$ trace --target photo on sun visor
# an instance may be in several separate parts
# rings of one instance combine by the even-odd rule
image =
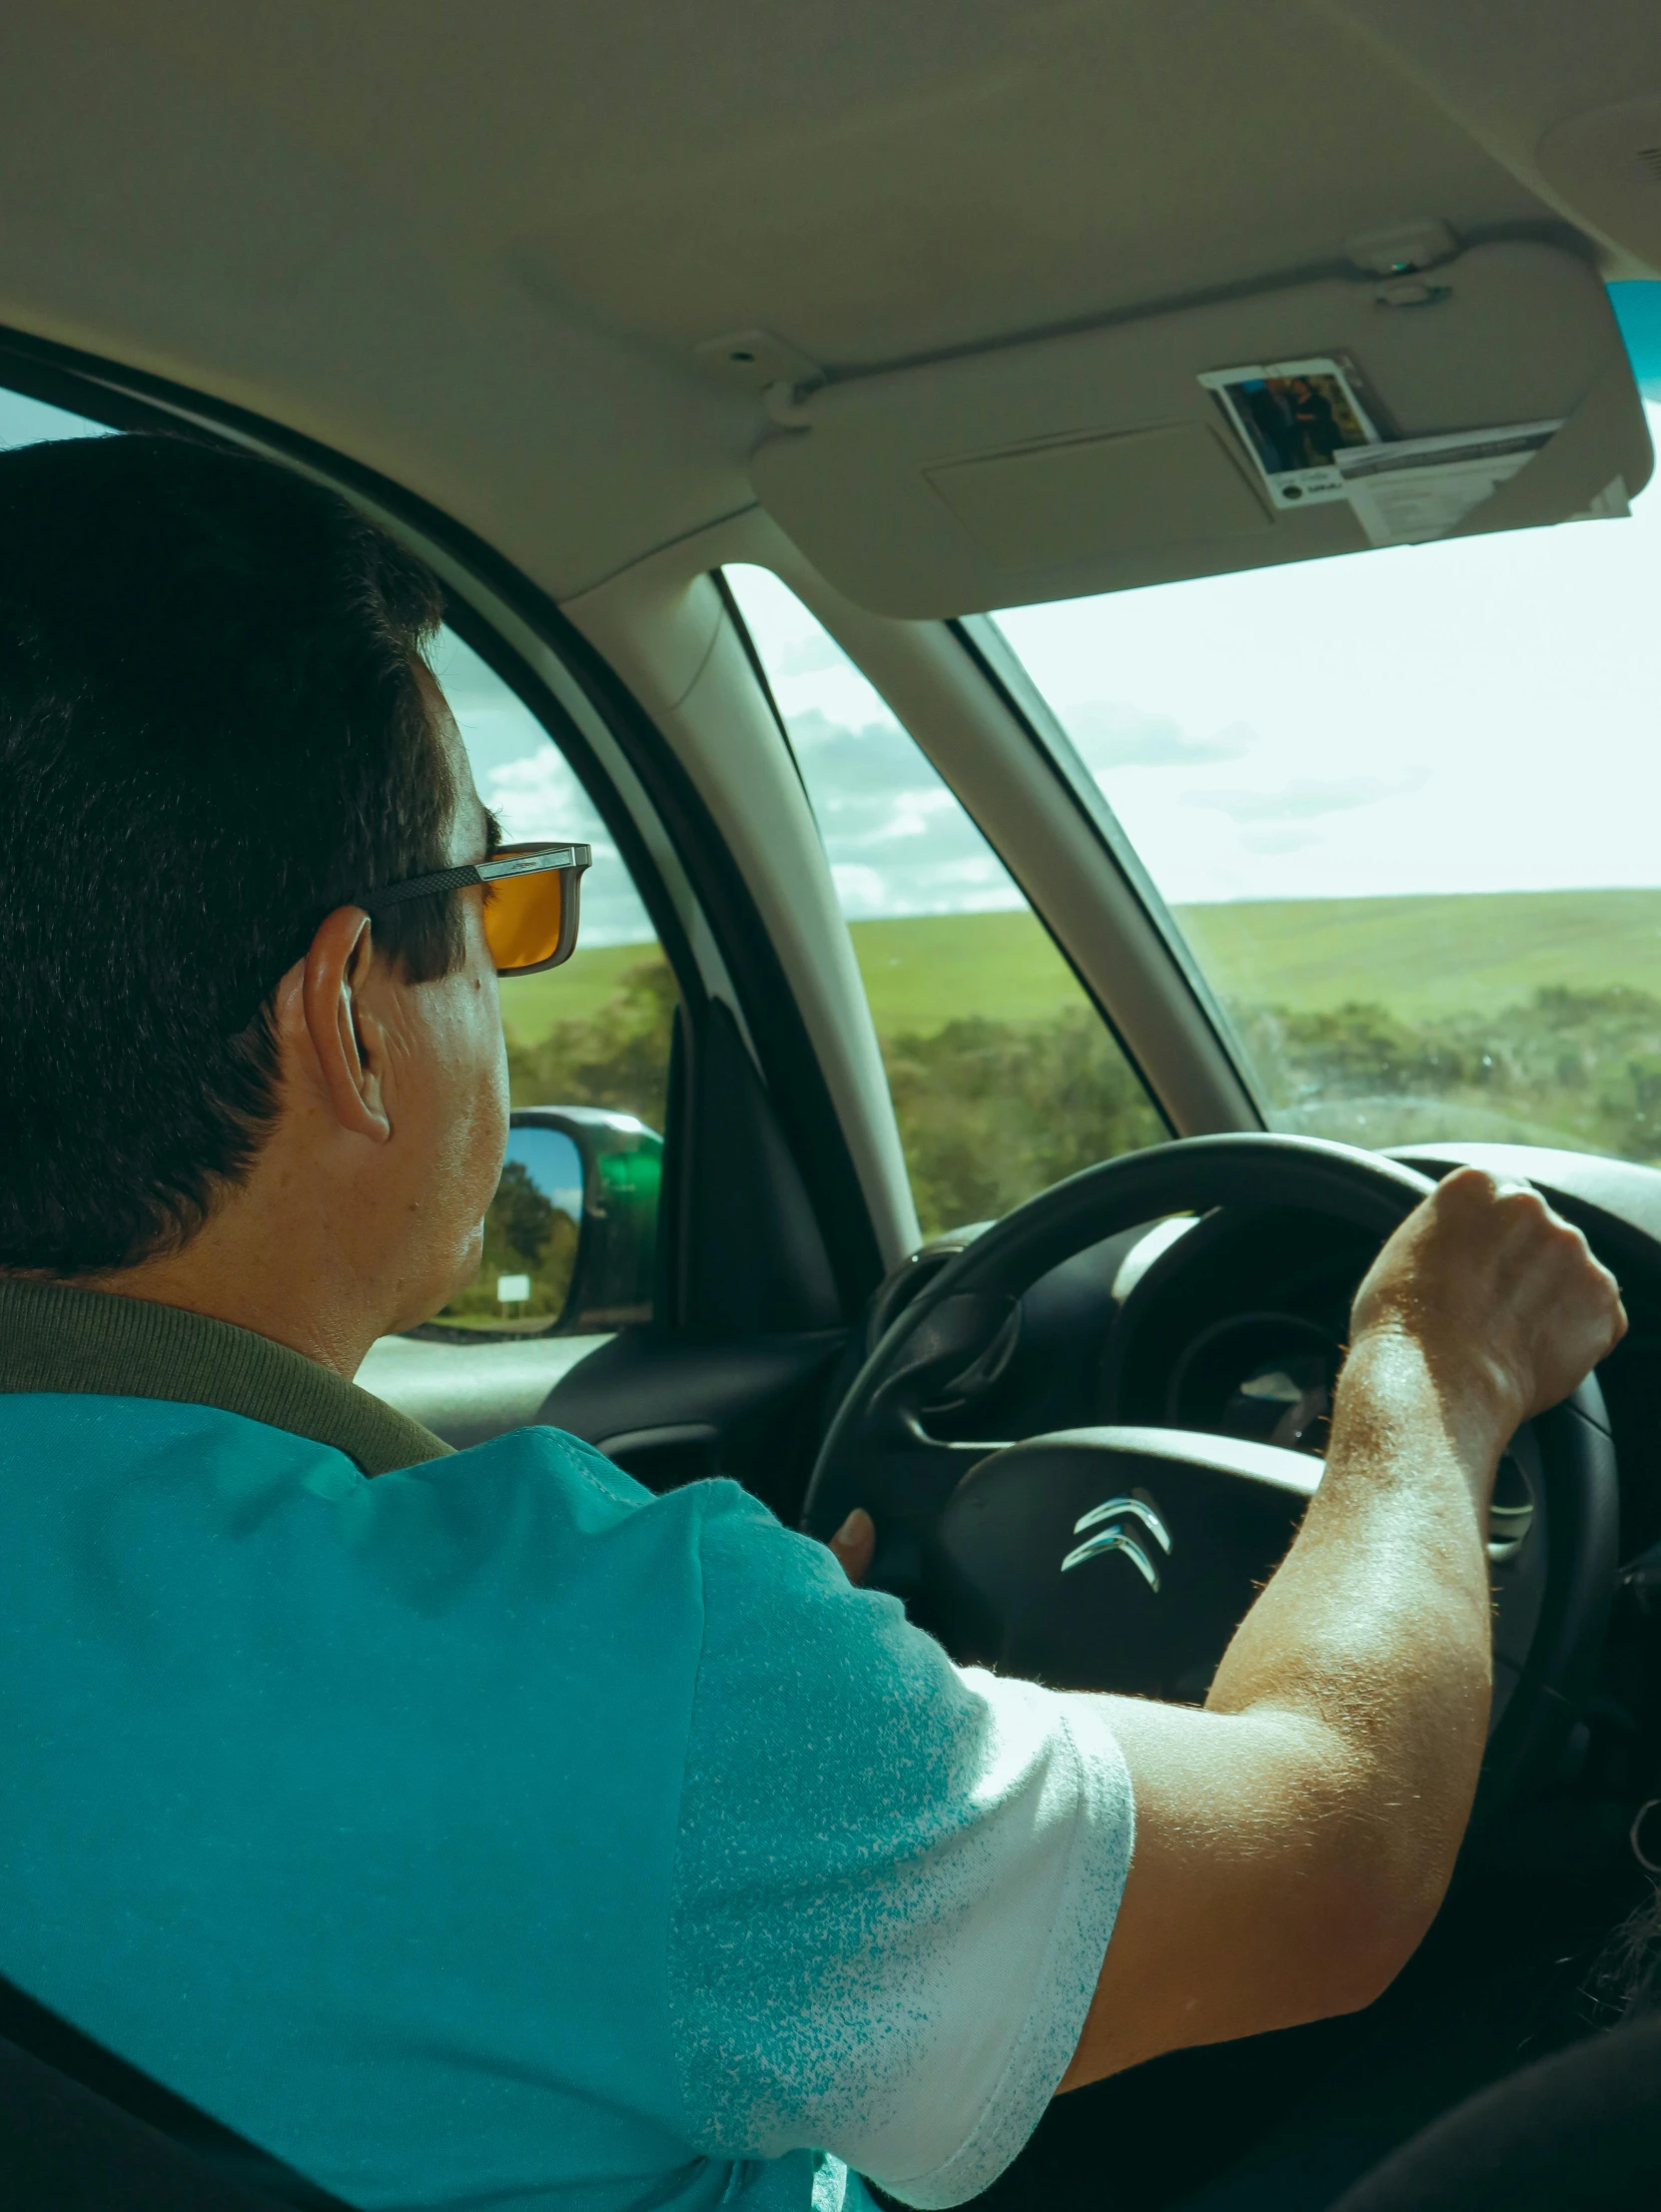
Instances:
[[[1346,486],[1335,456],[1346,449],[1380,443],[1380,434],[1357,393],[1354,367],[1342,357],[1326,356],[1202,372],[1198,381],[1215,394],[1262,475],[1274,505],[1284,508],[1345,498]]]

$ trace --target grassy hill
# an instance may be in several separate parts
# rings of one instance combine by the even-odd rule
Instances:
[[[1273,1003],[1297,1012],[1319,1012],[1352,1000],[1376,1000],[1405,1022],[1483,1011],[1529,998],[1543,986],[1602,989],[1620,985],[1661,994],[1661,891],[1615,890],[1216,904],[1179,909],[1179,919],[1222,997],[1236,1003]],[[880,1034],[932,1034],[956,1017],[975,1015],[1002,1022],[1042,1021],[1078,1002],[1076,983],[1040,925],[1026,912],[927,917],[855,923],[851,933]],[[502,1004],[510,1036],[523,1043],[544,1035],[553,1022],[590,1019],[613,998],[624,975],[650,953],[646,947],[620,946],[580,950],[563,969],[506,985]]]
[[[1079,1002],[1079,986],[1043,928],[1028,911],[924,917],[856,923],[850,932],[879,1034],[932,1034],[954,1019],[971,1015],[1002,1022],[1041,1020]]]
[[[500,988],[504,1027],[511,1042],[525,1045],[544,1037],[557,1022],[590,1021],[614,1000],[628,971],[655,957],[656,946],[634,944],[578,949],[566,965],[538,975],[507,980]]]
[[[1031,914],[1024,911],[855,923],[850,932],[880,1033],[933,1033],[955,1018],[973,1014],[999,1021],[1038,1021],[1079,1002],[1078,986],[1046,934]],[[591,1019],[612,1000],[625,974],[652,954],[652,947],[633,945],[579,950],[564,968],[508,982],[501,989],[504,1021],[511,1040],[525,1044],[545,1035],[553,1023]]]
[[[1483,1012],[1530,998],[1543,987],[1595,990],[1624,987],[1661,995],[1661,890],[1614,890],[1240,903],[1186,908],[1178,918],[1220,994],[1237,1001],[1276,1003],[1298,1012],[1319,1012],[1353,1000],[1377,1000],[1404,1022]]]
[[[1578,1144],[1661,1161],[1661,892],[1615,891],[1227,904],[1189,908],[1179,917],[1218,988],[1280,1124],[1372,1145],[1448,1133]],[[1022,912],[856,923],[852,934],[882,1043],[921,1217],[929,1227],[987,1216],[1080,1166],[1159,1135],[1152,1109],[1040,925]],[[661,1126],[672,991],[652,946],[586,949],[564,969],[503,987],[516,1101],[561,1100],[624,1107]]]

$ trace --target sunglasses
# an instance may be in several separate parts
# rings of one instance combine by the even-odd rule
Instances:
[[[593,856],[588,844],[525,843],[505,846],[485,860],[458,866],[360,895],[352,902],[371,914],[414,899],[473,885],[484,885],[483,931],[498,976],[534,974],[565,962],[576,948],[580,881]]]

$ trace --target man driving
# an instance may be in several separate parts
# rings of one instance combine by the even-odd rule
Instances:
[[[115,436],[0,455],[0,1972],[48,2008],[354,2205],[625,2208],[863,2204],[858,2175],[909,2205],[956,2205],[984,2189],[1016,2155],[1054,2095],[1177,2048],[1254,2033],[1367,2004],[1412,1952],[1443,1896],[1483,1754],[1490,1682],[1489,1595],[1482,1544],[1496,1459],[1518,1424],[1566,1395],[1625,1327],[1618,1289],[1575,1232],[1529,1190],[1451,1175],[1387,1243],[1356,1297],[1325,1473],[1296,1542],[1235,1637],[1202,1710],[1058,1691],[956,1667],[875,1592],[728,1481],[652,1496],[586,1445],[545,1427],[455,1454],[352,1381],[378,1337],[439,1310],[476,1269],[508,1120],[497,976],[566,951],[571,848],[519,854],[499,872],[495,830],[424,654],[441,615],[434,579],[334,492],[265,462],[182,441]],[[856,1518],[836,1549],[857,1578],[871,1532]]]

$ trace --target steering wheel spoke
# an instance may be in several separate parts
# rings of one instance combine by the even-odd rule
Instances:
[[[915,1417],[905,1421],[903,1442],[874,1449],[867,1471],[874,1487],[893,1503],[877,1520],[878,1542],[865,1584],[914,1604],[924,1587],[934,1533],[951,1498],[975,1468],[1008,1447],[1001,1441],[945,1441],[930,1436]]]

